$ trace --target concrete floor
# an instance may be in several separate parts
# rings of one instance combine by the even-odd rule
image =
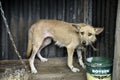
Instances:
[[[81,68],[83,67],[80,67],[77,60],[75,58],[74,63],[74,65],[80,69],[80,72],[75,73],[71,72],[69,68],[67,66],[67,58],[50,58],[47,60],[49,61],[44,63],[37,59],[35,61],[35,65],[38,71],[38,72],[37,74],[33,74],[29,73],[29,79],[27,80],[86,80],[86,73],[84,69]],[[16,60],[8,60],[10,61],[6,60],[2,60],[1,62],[0,60],[0,74],[4,73],[4,72],[6,68],[11,68],[16,67],[18,69],[23,67],[23,66],[20,61]],[[25,60],[27,64],[28,66],[28,61]]]

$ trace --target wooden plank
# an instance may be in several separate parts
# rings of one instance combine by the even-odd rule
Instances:
[[[118,6],[117,13],[116,26],[116,31],[115,40],[115,44],[114,57],[114,62],[113,66],[114,64],[113,69],[113,80],[120,80],[120,0],[118,0]]]

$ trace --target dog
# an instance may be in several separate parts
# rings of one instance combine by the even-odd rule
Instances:
[[[40,53],[42,49],[48,45],[53,41],[51,40],[55,41],[55,44],[61,47],[66,47],[68,55],[68,57],[67,64],[69,68],[70,68],[72,72],[77,72],[81,71],[79,69],[74,67],[73,64],[73,55],[75,48],[77,51],[77,52],[79,63],[83,68],[85,67],[83,62],[82,60],[81,49],[84,45],[87,46],[95,42],[96,40],[96,35],[99,35],[103,30],[103,28],[94,28],[91,26],[87,24],[83,23],[70,23],[62,21],[56,20],[40,20],[38,21],[32,25],[31,26],[28,32],[28,45],[27,52],[26,54],[28,58],[30,56],[29,60],[30,68],[32,73],[37,73],[37,70],[34,65],[34,60],[37,53],[38,58],[43,62],[49,61],[48,60],[48,59],[42,57]],[[31,50],[32,52],[31,56],[30,57]]]

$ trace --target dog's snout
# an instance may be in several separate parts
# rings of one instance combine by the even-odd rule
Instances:
[[[86,45],[86,41],[82,41],[82,44],[85,45]]]

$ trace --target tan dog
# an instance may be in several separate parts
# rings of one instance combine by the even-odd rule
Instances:
[[[50,44],[52,40],[54,40],[56,45],[60,46],[61,47],[65,47],[67,48],[68,58],[68,67],[74,72],[78,72],[79,70],[79,69],[74,67],[73,64],[73,54],[75,49],[77,49],[77,52],[80,65],[84,68],[84,65],[82,59],[81,51],[80,47],[82,47],[82,45],[88,45],[93,43],[96,39],[95,35],[97,35],[103,31],[103,28],[94,28],[91,26],[83,23],[77,24],[60,21],[54,20],[41,20],[33,24],[29,30],[28,35],[28,44],[27,55],[29,58],[30,54],[30,53],[32,49],[32,53],[30,58],[29,61],[30,66],[32,74],[33,73],[37,73],[37,71],[34,65],[34,60],[37,53],[38,58],[43,62],[47,61],[47,59],[42,57],[40,53],[41,50],[45,47]]]

